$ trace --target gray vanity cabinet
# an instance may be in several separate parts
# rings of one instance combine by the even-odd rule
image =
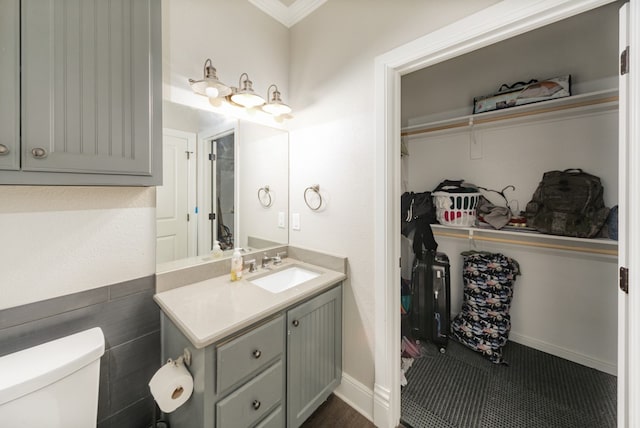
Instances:
[[[20,19],[19,0],[0,0],[0,59],[0,100],[0,170],[18,170],[20,158],[19,143],[19,114],[20,110],[19,97],[20,92],[19,67],[19,33]]]
[[[287,346],[287,428],[297,428],[324,402],[341,381],[342,367],[342,287],[337,287],[321,295],[288,311],[287,316],[287,327],[288,331]]]
[[[162,351],[163,359],[176,358],[186,349],[190,351],[192,360],[188,368],[194,380],[194,390],[190,400],[166,417],[173,428],[245,428],[257,426],[269,427],[273,426],[284,427],[284,416],[282,410],[285,404],[285,318],[282,314],[253,326],[247,331],[243,331],[220,342],[197,350],[163,313],[162,318]]]
[[[194,379],[194,392],[185,404],[166,416],[173,428],[272,428],[297,427],[324,401],[341,381],[342,328],[342,287],[339,285],[305,302],[293,306],[223,340],[201,349],[196,349],[174,324],[162,312],[162,360],[175,359],[188,348],[192,359],[188,368]]]
[[[13,153],[21,163],[0,167],[17,171],[0,171],[0,184],[134,185],[156,185],[161,181],[161,21],[159,0],[90,0],[86,1],[56,0],[52,1],[22,1],[19,18],[20,32],[14,30],[13,38],[20,36],[20,63],[11,65],[2,61],[1,77],[20,75],[20,108],[15,108],[17,101],[12,97],[14,116],[20,111],[21,119],[8,117],[5,106],[0,111],[3,120],[20,122],[21,137],[12,137]],[[2,15],[11,8],[2,0]]]

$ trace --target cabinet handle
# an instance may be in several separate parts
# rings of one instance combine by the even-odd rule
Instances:
[[[8,155],[10,151],[9,147],[3,144],[0,144],[0,156]]]
[[[298,327],[299,325],[299,320],[293,320],[292,324],[293,324],[294,327]]]
[[[47,151],[43,148],[35,148],[31,150],[32,156],[35,158],[41,159],[46,157],[47,155]]]
[[[256,359],[260,358],[261,354],[261,351],[259,350],[254,350],[252,354]]]
[[[252,408],[253,406],[254,410],[258,410],[260,408],[261,404],[261,402],[257,400],[254,400],[252,404]]]

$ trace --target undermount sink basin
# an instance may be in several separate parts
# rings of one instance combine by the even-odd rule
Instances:
[[[305,282],[320,276],[319,273],[303,268],[296,266],[292,266],[251,280],[249,282],[266,290],[272,293],[280,293]]]

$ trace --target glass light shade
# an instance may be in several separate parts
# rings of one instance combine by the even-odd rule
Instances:
[[[240,90],[239,88],[231,97],[231,100],[235,103],[244,107],[248,108],[260,106],[264,104],[265,100],[261,97],[255,93],[252,87],[252,82],[246,73],[244,73],[240,76],[239,83]]]
[[[231,100],[235,103],[247,108],[256,107],[264,104],[265,102],[263,98],[253,93],[243,92],[245,93],[237,93],[231,96]]]
[[[278,116],[290,113],[293,110],[289,106],[283,103],[275,102],[277,103],[271,102],[261,107],[263,108],[261,109],[266,112],[275,116]]]
[[[274,89],[271,100],[267,104],[262,107],[262,110],[274,116],[279,116],[290,113],[292,110],[289,106],[283,103],[281,99],[281,95],[276,85],[272,84],[268,89],[267,94],[267,98],[269,98],[269,94],[272,88]]]

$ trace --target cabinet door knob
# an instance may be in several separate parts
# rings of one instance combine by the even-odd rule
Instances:
[[[293,320],[292,323],[294,327],[298,327],[299,325],[299,320]]]
[[[260,358],[261,354],[261,351],[259,350],[254,350],[252,354],[256,359]]]
[[[9,147],[3,144],[0,144],[0,156],[8,155],[10,151]]]
[[[43,148],[35,148],[31,150],[32,156],[35,158],[41,159],[46,157],[47,155],[47,151]]]
[[[254,410],[258,410],[260,408],[261,404],[261,402],[257,400],[254,400],[252,404],[252,405],[254,409]]]

